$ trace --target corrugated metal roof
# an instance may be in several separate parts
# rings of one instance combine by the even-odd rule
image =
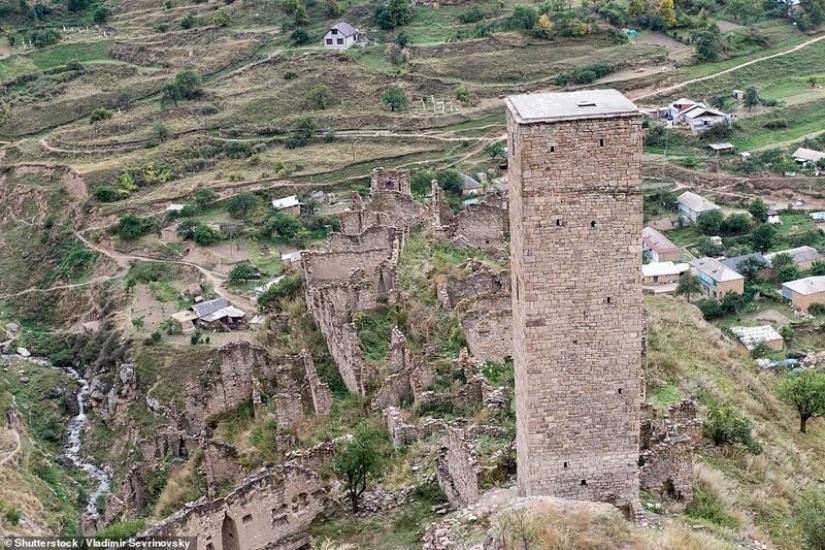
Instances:
[[[768,261],[772,262],[775,257],[780,254],[789,254],[797,264],[803,262],[817,260],[823,258],[822,254],[812,247],[808,246],[804,246],[795,248],[768,254],[764,255]]]
[[[240,318],[244,317],[245,313],[244,311],[230,305],[200,318],[201,321],[208,322],[212,322],[227,317],[236,318]]]
[[[279,210],[296,206],[300,205],[296,195],[292,195],[281,199],[276,199],[272,201],[272,205],[274,209]]]
[[[671,261],[660,262],[642,265],[643,276],[645,277],[671,275],[680,274],[686,272],[689,268],[688,263],[681,263],[675,264]]]
[[[751,254],[743,255],[725,259],[721,261],[723,265],[738,272],[738,267],[741,262],[749,258],[755,258],[765,263],[765,267],[769,267],[770,263],[765,256],[757,253],[753,253]]]
[[[199,318],[202,318],[224,308],[228,307],[231,305],[226,298],[222,297],[218,298],[193,305],[192,309]]]
[[[681,249],[666,238],[663,234],[651,227],[644,227],[642,233],[643,245],[650,249],[655,251],[658,253],[679,251]]]
[[[800,160],[808,162],[816,162],[821,159],[825,158],[825,153],[819,151],[813,150],[807,148],[799,147],[791,156],[796,160]]]
[[[690,261],[690,266],[714,280],[720,282],[731,281],[745,278],[742,275],[727,267],[720,262],[710,257],[704,257],[696,259]]]
[[[731,328],[731,332],[736,335],[749,351],[753,349],[760,343],[782,340],[782,336],[770,325],[760,325],[762,326],[749,327],[737,326]]]
[[[356,29],[349,24],[345,22],[340,22],[329,29],[334,29],[338,31],[338,32],[346,37],[352,36],[358,33],[357,29]]]
[[[712,210],[720,209],[721,208],[714,203],[704,198],[699,195],[689,191],[680,194],[677,200],[681,204],[694,212],[699,213]]]
[[[815,294],[821,292],[825,292],[825,276],[814,276],[783,283],[782,286],[789,289],[798,294],[805,295]]]

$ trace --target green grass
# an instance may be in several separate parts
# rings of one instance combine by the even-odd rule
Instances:
[[[804,213],[780,213],[779,217],[783,224],[779,226],[778,233],[780,235],[785,235],[813,230],[817,230],[817,224],[812,220],[808,214]]]
[[[678,246],[682,247],[696,243],[702,236],[696,228],[695,226],[687,226],[671,230],[666,233],[667,238]]]
[[[738,129],[734,133],[730,141],[741,150],[746,150],[765,146],[778,142],[791,141],[821,130],[825,121],[825,98],[818,100],[776,109],[767,114],[741,119],[737,122]],[[789,127],[774,130],[765,128],[765,124],[771,121],[780,119],[787,121]]]
[[[35,50],[31,55],[31,59],[34,65],[40,69],[46,69],[65,64],[71,61],[87,62],[107,59],[107,54],[113,41],[97,41],[89,43],[77,43],[61,45],[60,44],[39,50]]]

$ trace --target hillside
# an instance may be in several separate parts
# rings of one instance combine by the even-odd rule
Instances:
[[[646,401],[662,413],[683,399],[697,400],[702,421],[726,403],[752,424],[752,438],[716,446],[705,436],[694,449],[693,503],[686,508],[659,490],[643,494],[647,526],[621,523],[616,512],[585,505],[572,517],[552,502],[521,514],[497,508],[513,494],[515,470],[512,344],[504,95],[614,87],[650,110],[685,96],[717,105],[737,118],[724,135],[698,136],[648,120],[644,167],[646,186],[703,190],[732,208],[761,195],[778,207],[798,199],[814,210],[823,197],[815,167],[797,168],[787,153],[801,143],[822,150],[822,0],[791,9],[737,2],[550,2],[526,5],[519,1],[197,0],[24,0],[0,5],[0,341],[0,535],[176,533],[193,523],[220,536],[224,526],[209,514],[220,505],[233,510],[241,530],[270,529],[289,541],[371,548],[440,548],[438,538],[481,545],[490,528],[515,536],[531,530],[542,548],[706,548],[802,548],[805,543],[799,496],[823,480],[823,421],[814,418],[807,434],[795,433],[799,418],[775,396],[781,374],[760,370],[727,332],[731,317],[710,324],[683,298],[647,297]],[[345,493],[339,460],[352,437],[367,442],[375,465],[356,514]],[[813,221],[783,210],[787,222],[773,248],[800,240],[824,247]],[[362,33],[359,45],[343,51],[325,50],[321,37],[337,21],[348,21]],[[755,153],[754,161],[708,156],[707,143],[722,139]],[[668,235],[687,251],[704,240],[693,228],[674,227]],[[819,352],[818,326],[812,323],[795,341],[808,352]],[[753,85],[761,103],[749,107],[728,95]],[[646,217],[662,224],[669,218],[647,195]],[[750,246],[745,236],[724,237],[728,253]],[[464,174],[476,179],[481,196],[468,195]],[[540,530],[549,523],[568,538]]]

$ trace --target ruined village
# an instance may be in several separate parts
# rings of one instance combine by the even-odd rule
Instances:
[[[822,550],[825,546],[825,135],[825,3],[821,0],[609,0],[527,3],[516,0],[19,0],[0,7],[0,539],[41,538],[151,541],[194,537],[199,550]]]

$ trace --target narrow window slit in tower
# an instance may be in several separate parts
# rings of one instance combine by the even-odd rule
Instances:
[[[587,484],[586,480],[584,479],[582,479],[580,485],[582,486],[586,486]]]
[[[611,297],[607,297],[606,301],[609,305],[611,302]]]
[[[599,139],[599,146],[602,147],[604,146],[605,142],[606,141],[602,138],[603,139]]]
[[[558,219],[556,221],[556,226],[559,227],[561,226],[561,221],[562,220]]]
[[[591,228],[596,228],[596,221],[591,221]]]
[[[569,463],[565,462],[564,461],[563,466],[566,470],[568,468],[568,464]]]
[[[555,146],[552,146],[551,144],[550,148],[550,152],[553,153],[555,152]]]
[[[620,394],[621,396],[622,392],[622,388],[619,388],[618,390],[618,394]]]

